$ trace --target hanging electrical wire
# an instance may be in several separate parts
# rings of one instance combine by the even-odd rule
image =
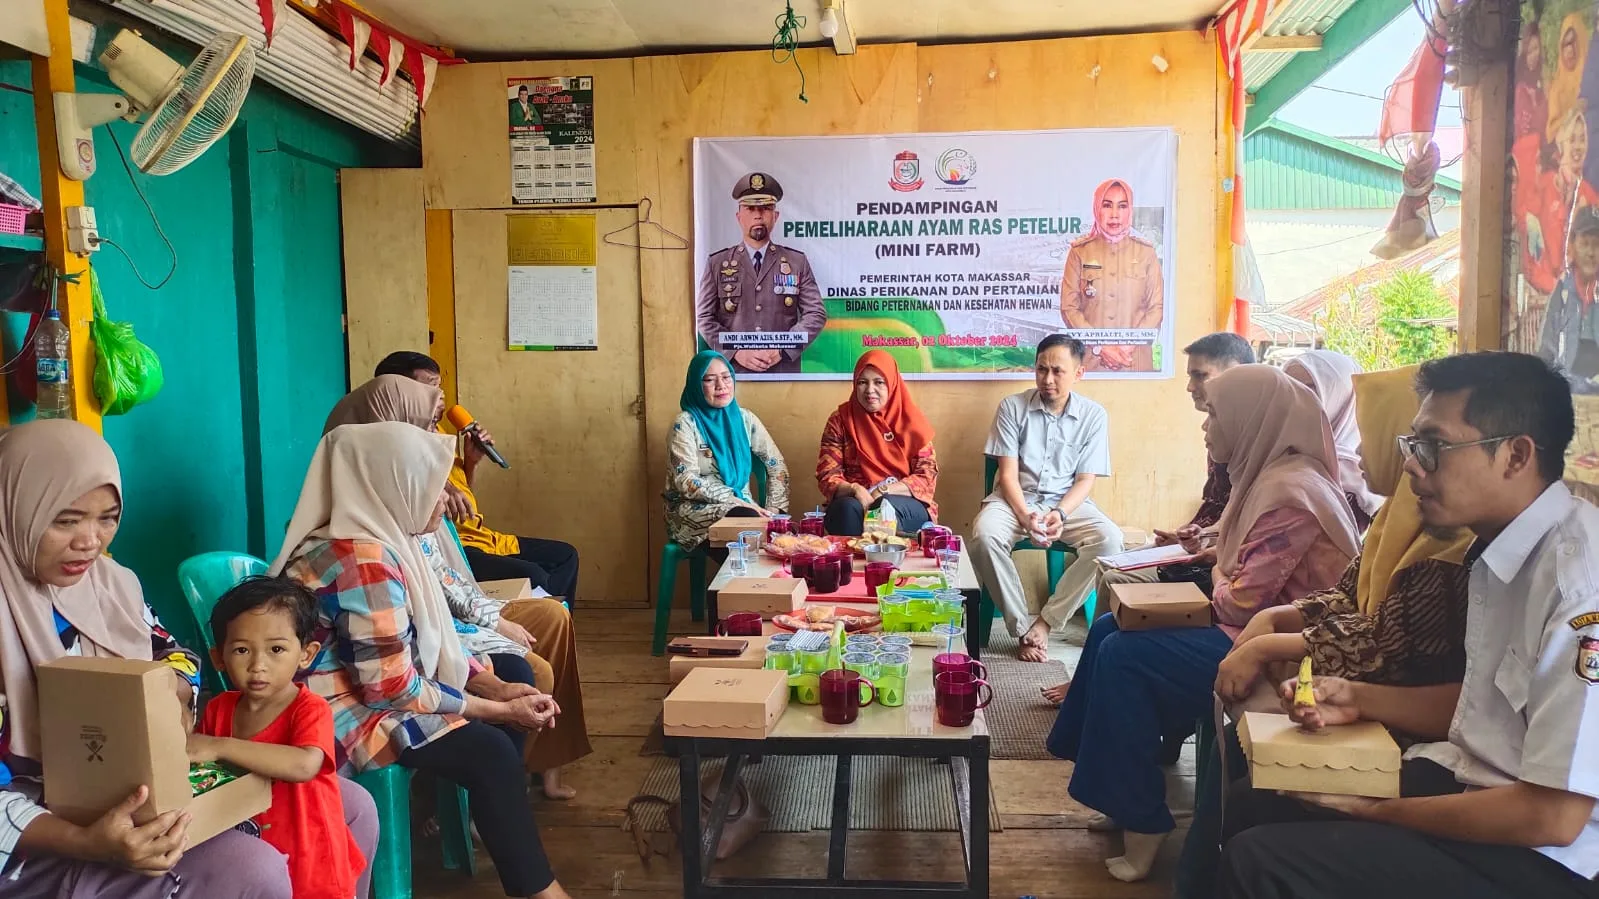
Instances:
[[[786,6],[785,12],[778,15],[774,21],[777,31],[772,42],[772,54],[774,62],[780,65],[792,61],[800,76],[800,91],[797,99],[808,104],[808,98],[805,93],[805,76],[798,60],[796,51],[799,43],[799,35],[806,25],[807,18],[796,16],[790,1]]]

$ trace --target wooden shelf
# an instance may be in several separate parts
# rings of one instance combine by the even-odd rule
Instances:
[[[44,246],[43,237],[38,235],[23,235],[7,233],[0,233],[0,251],[11,250],[29,252],[43,252]]]

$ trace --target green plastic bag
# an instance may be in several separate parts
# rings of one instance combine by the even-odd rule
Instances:
[[[131,323],[109,320],[97,277],[91,268],[88,272],[92,295],[94,314],[91,331],[96,360],[93,382],[95,395],[100,401],[103,415],[124,415],[135,406],[149,401],[162,389],[164,378],[161,363],[154,351],[137,339]]]

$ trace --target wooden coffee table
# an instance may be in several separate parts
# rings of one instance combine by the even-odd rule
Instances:
[[[935,897],[989,897],[989,736],[981,709],[970,726],[956,729],[939,724],[935,717],[931,663],[940,648],[914,646],[903,706],[891,708],[873,704],[860,710],[856,723],[836,726],[823,721],[820,707],[791,702],[767,739],[745,740],[666,736],[665,750],[679,759],[681,797],[699,796],[701,760],[708,757],[726,757],[720,789],[703,821],[699,802],[680,802],[684,897],[760,897],[764,899],[796,899],[814,897],[857,899],[928,899]],[[888,756],[948,761],[964,853],[965,880],[956,882],[859,880],[849,877],[846,867],[852,761],[855,756]],[[831,756],[837,758],[825,878],[723,878],[711,873],[716,851],[741,769],[752,759],[778,755]]]

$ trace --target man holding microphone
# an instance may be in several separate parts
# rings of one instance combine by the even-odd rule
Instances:
[[[574,606],[579,569],[578,553],[572,545],[560,541],[504,534],[487,526],[479,510],[472,486],[479,464],[487,457],[494,441],[489,432],[478,425],[474,433],[464,441],[446,485],[446,509],[448,517],[454,522],[474,577],[480,581],[527,578],[534,588],[542,588],[548,595],[561,597]],[[400,350],[389,355],[378,364],[373,375],[397,374],[437,388],[442,381],[438,363],[426,354]]]

